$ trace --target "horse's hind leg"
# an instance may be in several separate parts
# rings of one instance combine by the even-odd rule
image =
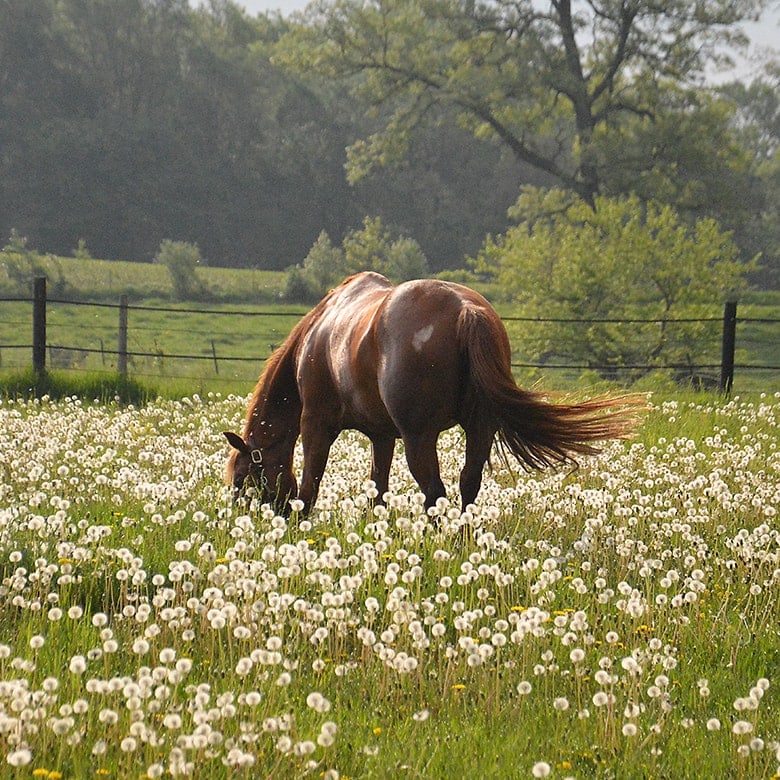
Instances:
[[[484,466],[489,458],[496,431],[482,426],[477,426],[470,430],[466,430],[466,447],[464,467],[461,472],[459,484],[463,509],[475,501],[481,486]]]
[[[395,439],[393,436],[387,437],[378,437],[376,436],[371,438],[372,448],[372,459],[371,478],[374,482],[378,493],[378,501],[384,503],[383,495],[387,492],[389,484],[389,476],[395,444]]]
[[[411,472],[425,496],[425,507],[429,508],[435,505],[438,498],[446,496],[445,488],[440,476],[438,456],[436,447],[439,433],[426,431],[421,433],[407,433],[403,435],[407,462]]]

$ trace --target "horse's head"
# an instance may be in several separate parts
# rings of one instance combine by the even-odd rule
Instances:
[[[250,487],[262,503],[270,503],[278,507],[282,507],[297,494],[297,484],[289,458],[281,458],[274,454],[274,448],[262,448],[256,444],[251,434],[246,441],[234,432],[223,432],[233,449],[227,462],[226,481],[233,485],[235,497],[245,494]]]

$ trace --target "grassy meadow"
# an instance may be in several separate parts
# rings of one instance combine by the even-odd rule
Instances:
[[[131,304],[146,300],[173,300],[174,289],[169,272],[163,264],[100,260],[100,259],[31,254],[25,259],[10,251],[0,253],[0,292],[21,294],[29,297],[33,276],[46,275],[50,297],[95,301],[116,304],[120,295],[128,295]],[[272,303],[277,301],[284,285],[284,273],[254,269],[236,269],[202,266],[197,269],[197,278],[203,285],[203,301],[226,302]]]
[[[268,506],[232,504],[221,481],[226,447],[219,431],[241,427],[246,398],[213,394],[130,406],[76,400],[0,401],[0,773],[5,778],[434,778],[759,778],[780,777],[780,448],[780,394],[719,399],[708,395],[655,397],[635,441],[608,444],[602,455],[584,460],[579,470],[527,474],[496,459],[475,505],[461,513],[454,494],[427,515],[402,458],[396,456],[386,507],[375,506],[364,439],[344,433],[334,447],[318,504],[310,518],[277,516]],[[445,483],[455,486],[464,442],[454,430],[440,440]]]
[[[253,386],[267,356],[281,342],[307,307],[279,302],[285,277],[281,272],[203,267],[197,273],[205,292],[199,301],[176,301],[167,268],[158,264],[37,256],[26,274],[31,278],[20,283],[9,276],[7,267],[0,262],[0,297],[30,298],[32,273],[45,272],[48,280],[47,331],[47,367],[56,372],[66,372],[77,384],[82,376],[116,372],[120,294],[128,295],[128,370],[131,377],[151,389],[169,394],[216,391],[244,393]],[[29,302],[0,301],[0,376],[30,368],[32,335],[31,308]],[[89,302],[96,305],[74,305]]]
[[[244,393],[253,386],[265,360],[284,339],[307,307],[285,304],[253,306],[246,304],[173,304],[151,300],[128,310],[128,374],[149,387],[165,388],[172,384],[181,388],[181,394],[214,391]],[[117,368],[118,308],[75,306],[69,303],[48,303],[47,308],[47,366],[52,370],[74,374],[115,373]],[[6,318],[0,324],[0,344],[31,344],[31,306],[27,303],[2,303]],[[23,370],[31,365],[31,348],[2,349],[0,370]],[[218,315],[216,311],[230,312],[230,316]]]

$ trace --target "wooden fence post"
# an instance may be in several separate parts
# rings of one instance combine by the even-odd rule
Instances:
[[[215,343],[212,338],[211,343],[212,356],[214,365],[215,373],[217,375],[219,375],[219,371],[217,355],[215,347]]]
[[[734,375],[735,345],[736,341],[737,301],[726,301],[724,308],[722,342],[720,393],[729,394],[732,388]]]
[[[35,277],[33,281],[33,339],[32,354],[33,370],[37,373],[45,373],[46,362],[46,277]]]
[[[128,296],[125,294],[120,295],[119,312],[118,343],[117,354],[118,352],[117,367],[118,373],[123,376],[127,376],[128,364],[127,344],[128,336]]]

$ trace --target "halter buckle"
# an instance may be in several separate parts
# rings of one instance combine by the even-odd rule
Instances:
[[[253,449],[250,454],[251,462],[257,465],[262,464],[262,452],[258,449]]]

